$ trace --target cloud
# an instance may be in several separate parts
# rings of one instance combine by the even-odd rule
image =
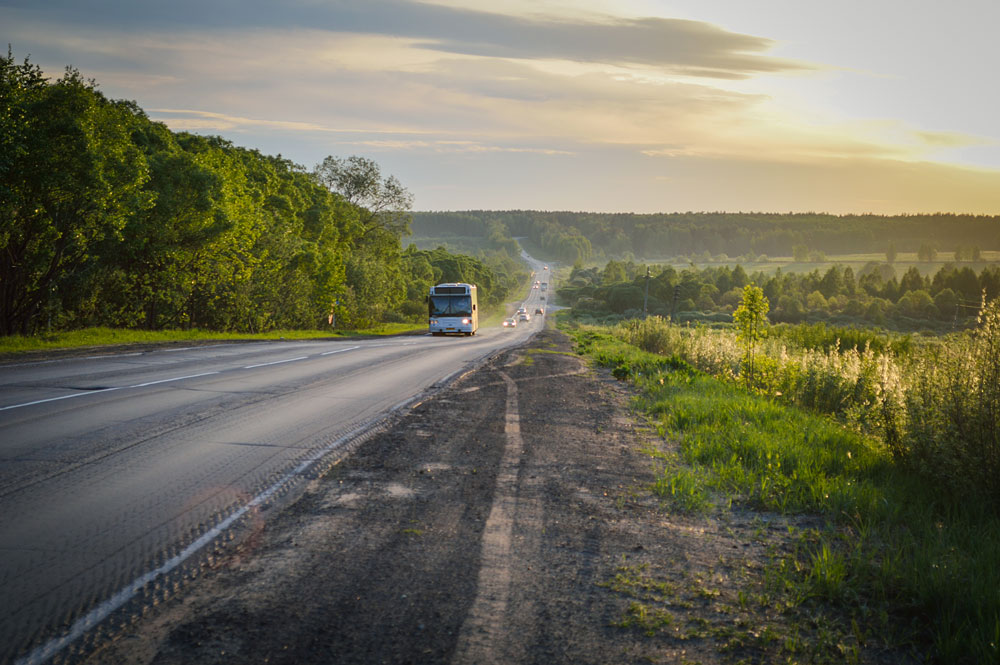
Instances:
[[[199,110],[159,108],[148,109],[150,117],[168,124],[175,129],[189,129],[193,128],[221,130],[240,128],[261,127],[292,131],[346,134],[424,134],[429,132],[416,129],[400,128],[365,128],[333,127],[319,123],[253,118]]]
[[[336,2],[293,1],[277,3],[267,0],[179,0],[169,3],[151,3],[128,0],[47,0],[37,14],[38,0],[6,0],[3,4],[52,21],[84,26],[165,31],[226,29],[309,30],[387,36],[409,39],[422,48],[437,52],[523,60],[545,59],[644,66],[686,75],[731,79],[745,78],[754,74],[794,71],[810,68],[807,64],[762,55],[773,46],[770,39],[731,32],[704,22],[665,18],[630,18],[594,15],[590,20],[571,16],[555,17],[513,15],[403,0],[344,0]]]
[[[920,141],[930,147],[962,147],[980,145],[987,145],[993,143],[993,140],[973,136],[968,134],[957,132],[927,131],[914,131],[913,134]]]

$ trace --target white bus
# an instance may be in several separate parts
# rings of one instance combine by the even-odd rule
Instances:
[[[477,286],[471,284],[461,283],[446,283],[430,287],[429,302],[429,330],[434,335],[442,335],[449,333],[472,335],[478,330]]]

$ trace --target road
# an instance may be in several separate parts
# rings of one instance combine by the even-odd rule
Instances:
[[[227,344],[0,366],[0,584],[4,601],[0,610],[0,663],[40,663],[66,657],[123,613],[139,611],[168,593],[212,547],[251,520],[261,519],[276,499],[290,494],[353,440],[387,416],[499,350],[524,341],[540,327],[540,316],[512,330],[483,328],[473,337],[407,336],[367,340]],[[542,304],[540,289],[532,289],[523,304],[532,312]]]

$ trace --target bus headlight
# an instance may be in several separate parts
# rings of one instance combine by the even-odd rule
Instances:
[[[463,318],[462,320],[462,324],[467,325],[471,323],[471,320],[467,318]]]

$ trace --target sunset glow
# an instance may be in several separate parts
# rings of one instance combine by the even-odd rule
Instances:
[[[648,212],[693,210],[1000,213],[1000,131],[994,121],[1000,91],[984,81],[997,56],[992,27],[1000,23],[1000,5],[982,0],[960,0],[946,5],[892,0],[875,4],[852,1],[824,7],[774,0],[759,3],[640,0],[629,2],[420,2],[415,1],[247,3],[238,13],[216,0],[159,5],[109,0],[97,2],[9,0],[0,3],[2,34],[19,60],[26,56],[54,77],[69,65],[94,78],[109,97],[133,99],[153,118],[175,129],[222,136],[241,145],[284,156],[310,169],[327,155],[363,155],[375,160],[413,191],[417,210],[521,208]]]

